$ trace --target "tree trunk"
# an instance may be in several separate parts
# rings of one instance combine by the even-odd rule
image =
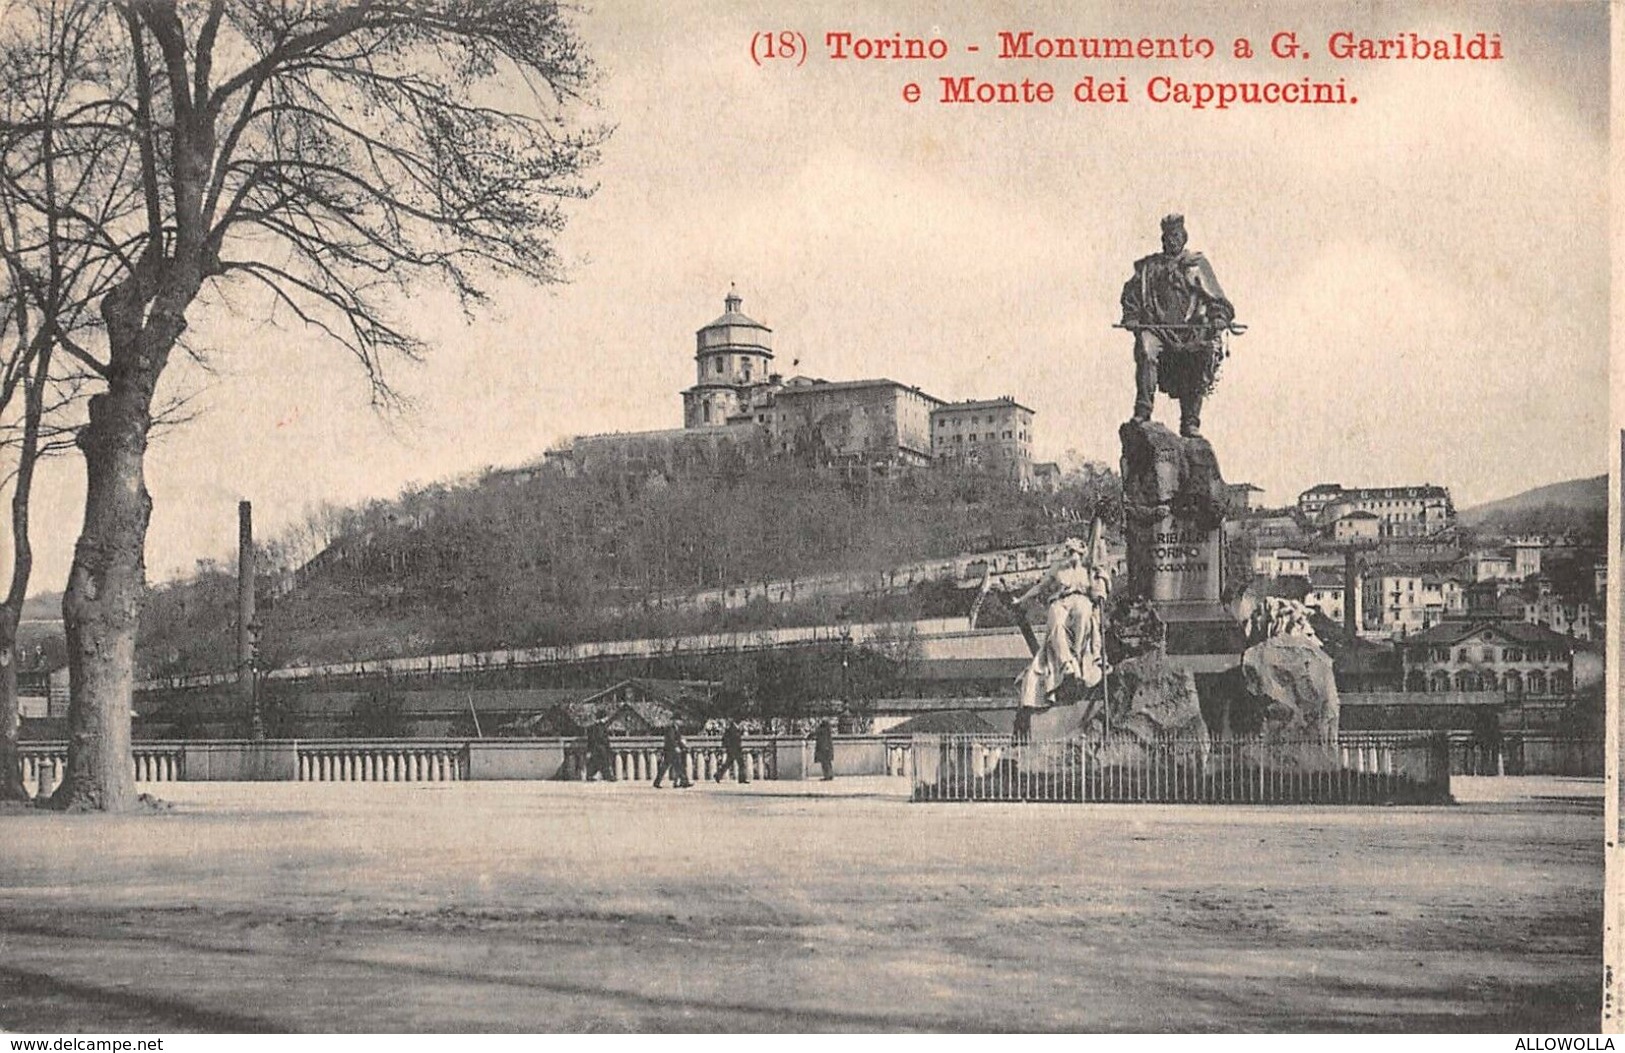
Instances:
[[[90,420],[77,439],[88,469],[85,517],[63,602],[71,688],[67,766],[63,781],[51,800],[54,808],[123,811],[136,803],[131,746],[131,700],[134,680],[136,631],[145,586],[144,547],[152,502],[144,484],[144,461],[150,417],[151,385],[114,374],[107,391],[90,400]]]
[[[19,738],[20,718],[18,698],[16,632],[21,611],[0,604],[0,801],[25,801],[30,798],[22,779]]]

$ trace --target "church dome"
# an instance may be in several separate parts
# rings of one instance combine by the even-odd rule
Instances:
[[[731,286],[725,300],[725,312],[715,320],[697,331],[696,354],[700,355],[723,350],[739,350],[771,357],[771,329],[741,312],[742,299]]]

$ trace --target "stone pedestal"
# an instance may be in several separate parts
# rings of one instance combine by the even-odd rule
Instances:
[[[1148,600],[1166,626],[1167,654],[1195,659],[1185,664],[1195,673],[1212,674],[1234,667],[1244,645],[1241,630],[1222,606],[1223,551],[1222,538],[1226,501],[1224,481],[1211,445],[1203,438],[1183,438],[1158,423],[1131,421],[1120,426],[1122,457],[1120,466],[1124,497],[1124,525],[1127,554],[1126,598]]]
[[[1249,647],[1243,655],[1242,668],[1249,704],[1244,712],[1231,715],[1241,732],[1279,737],[1333,740],[1339,731],[1340,702],[1334,676],[1333,661],[1316,641],[1302,636],[1279,636]]]

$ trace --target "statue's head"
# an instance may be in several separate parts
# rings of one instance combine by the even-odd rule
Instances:
[[[1171,214],[1164,217],[1161,222],[1162,236],[1162,244],[1164,252],[1170,255],[1177,254],[1183,250],[1187,242],[1187,236],[1183,216],[1179,214]]]

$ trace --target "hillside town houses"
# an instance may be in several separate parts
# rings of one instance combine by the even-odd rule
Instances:
[[[1600,684],[1603,594],[1606,587],[1606,559],[1561,537],[1496,536],[1460,528],[1448,489],[1433,484],[1354,488],[1323,482],[1302,492],[1289,510],[1245,509],[1229,527],[1233,539],[1251,543],[1251,570],[1269,592],[1296,596],[1360,645],[1349,665],[1387,671],[1362,682],[1359,690],[1436,696],[1442,709],[1493,698],[1495,707],[1564,706],[1582,689]]]

